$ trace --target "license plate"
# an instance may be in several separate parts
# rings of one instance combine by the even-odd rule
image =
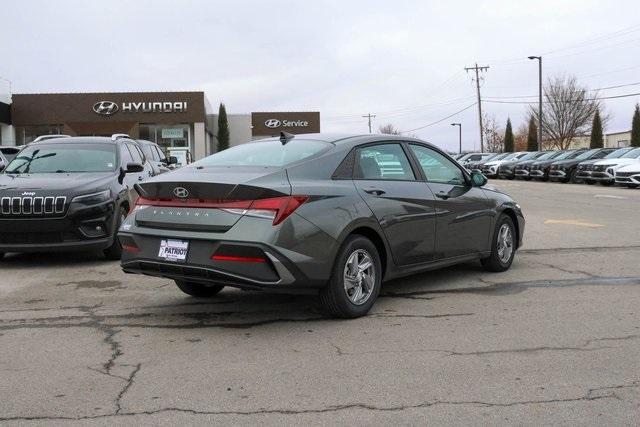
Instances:
[[[168,239],[166,240],[161,240],[159,250],[158,257],[162,258],[168,261],[179,262],[184,262],[186,259],[188,250],[189,242],[181,240]]]

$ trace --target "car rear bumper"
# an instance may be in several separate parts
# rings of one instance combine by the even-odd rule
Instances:
[[[297,214],[294,214],[281,224],[273,227],[270,220],[244,217],[227,232],[219,232],[151,229],[144,227],[131,227],[128,232],[122,228],[118,235],[124,249],[121,264],[124,272],[206,284],[212,283],[241,288],[289,292],[316,292],[318,288],[325,286],[330,277],[338,246],[337,241]],[[189,247],[184,261],[169,261],[159,256],[160,242],[169,239],[188,241]],[[215,259],[214,255],[222,255],[235,260]],[[134,221],[129,219],[125,224],[129,224]]]

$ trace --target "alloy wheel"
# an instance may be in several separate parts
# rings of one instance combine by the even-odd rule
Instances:
[[[498,233],[497,240],[497,248],[498,256],[501,262],[506,264],[510,259],[513,252],[513,233],[511,227],[507,224],[503,224],[500,229]]]
[[[357,249],[349,256],[345,265],[343,276],[344,290],[350,302],[356,305],[361,305],[367,302],[373,292],[375,283],[375,266],[371,256],[365,249]]]

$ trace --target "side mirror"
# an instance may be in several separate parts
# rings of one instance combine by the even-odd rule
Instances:
[[[168,158],[167,156],[166,163],[169,165],[173,164],[177,164],[178,162],[178,160],[176,156],[169,156]]]
[[[482,173],[478,171],[475,171],[471,173],[471,179],[473,188],[474,187],[481,187],[487,184],[488,180]]]
[[[142,164],[136,163],[128,163],[126,168],[125,173],[129,174],[130,173],[139,173],[144,171],[144,167]]]

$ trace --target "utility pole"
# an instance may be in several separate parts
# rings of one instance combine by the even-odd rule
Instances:
[[[369,113],[370,114],[364,115],[361,117],[368,118],[368,125],[369,133],[372,133],[371,120],[377,116],[375,115],[373,115]]]
[[[538,120],[538,151],[542,151],[542,124],[543,120],[542,99],[542,56],[529,56],[528,59],[532,60],[537,59],[539,64],[539,83],[539,110],[538,115],[539,113]]]
[[[465,71],[469,72],[471,70],[475,71],[475,78],[477,93],[477,99],[479,118],[480,138],[480,142],[481,152],[484,152],[483,135],[482,111],[481,102],[480,85],[480,81],[479,72],[486,71],[491,67],[487,66],[480,66],[476,63],[474,67],[465,67]]]

